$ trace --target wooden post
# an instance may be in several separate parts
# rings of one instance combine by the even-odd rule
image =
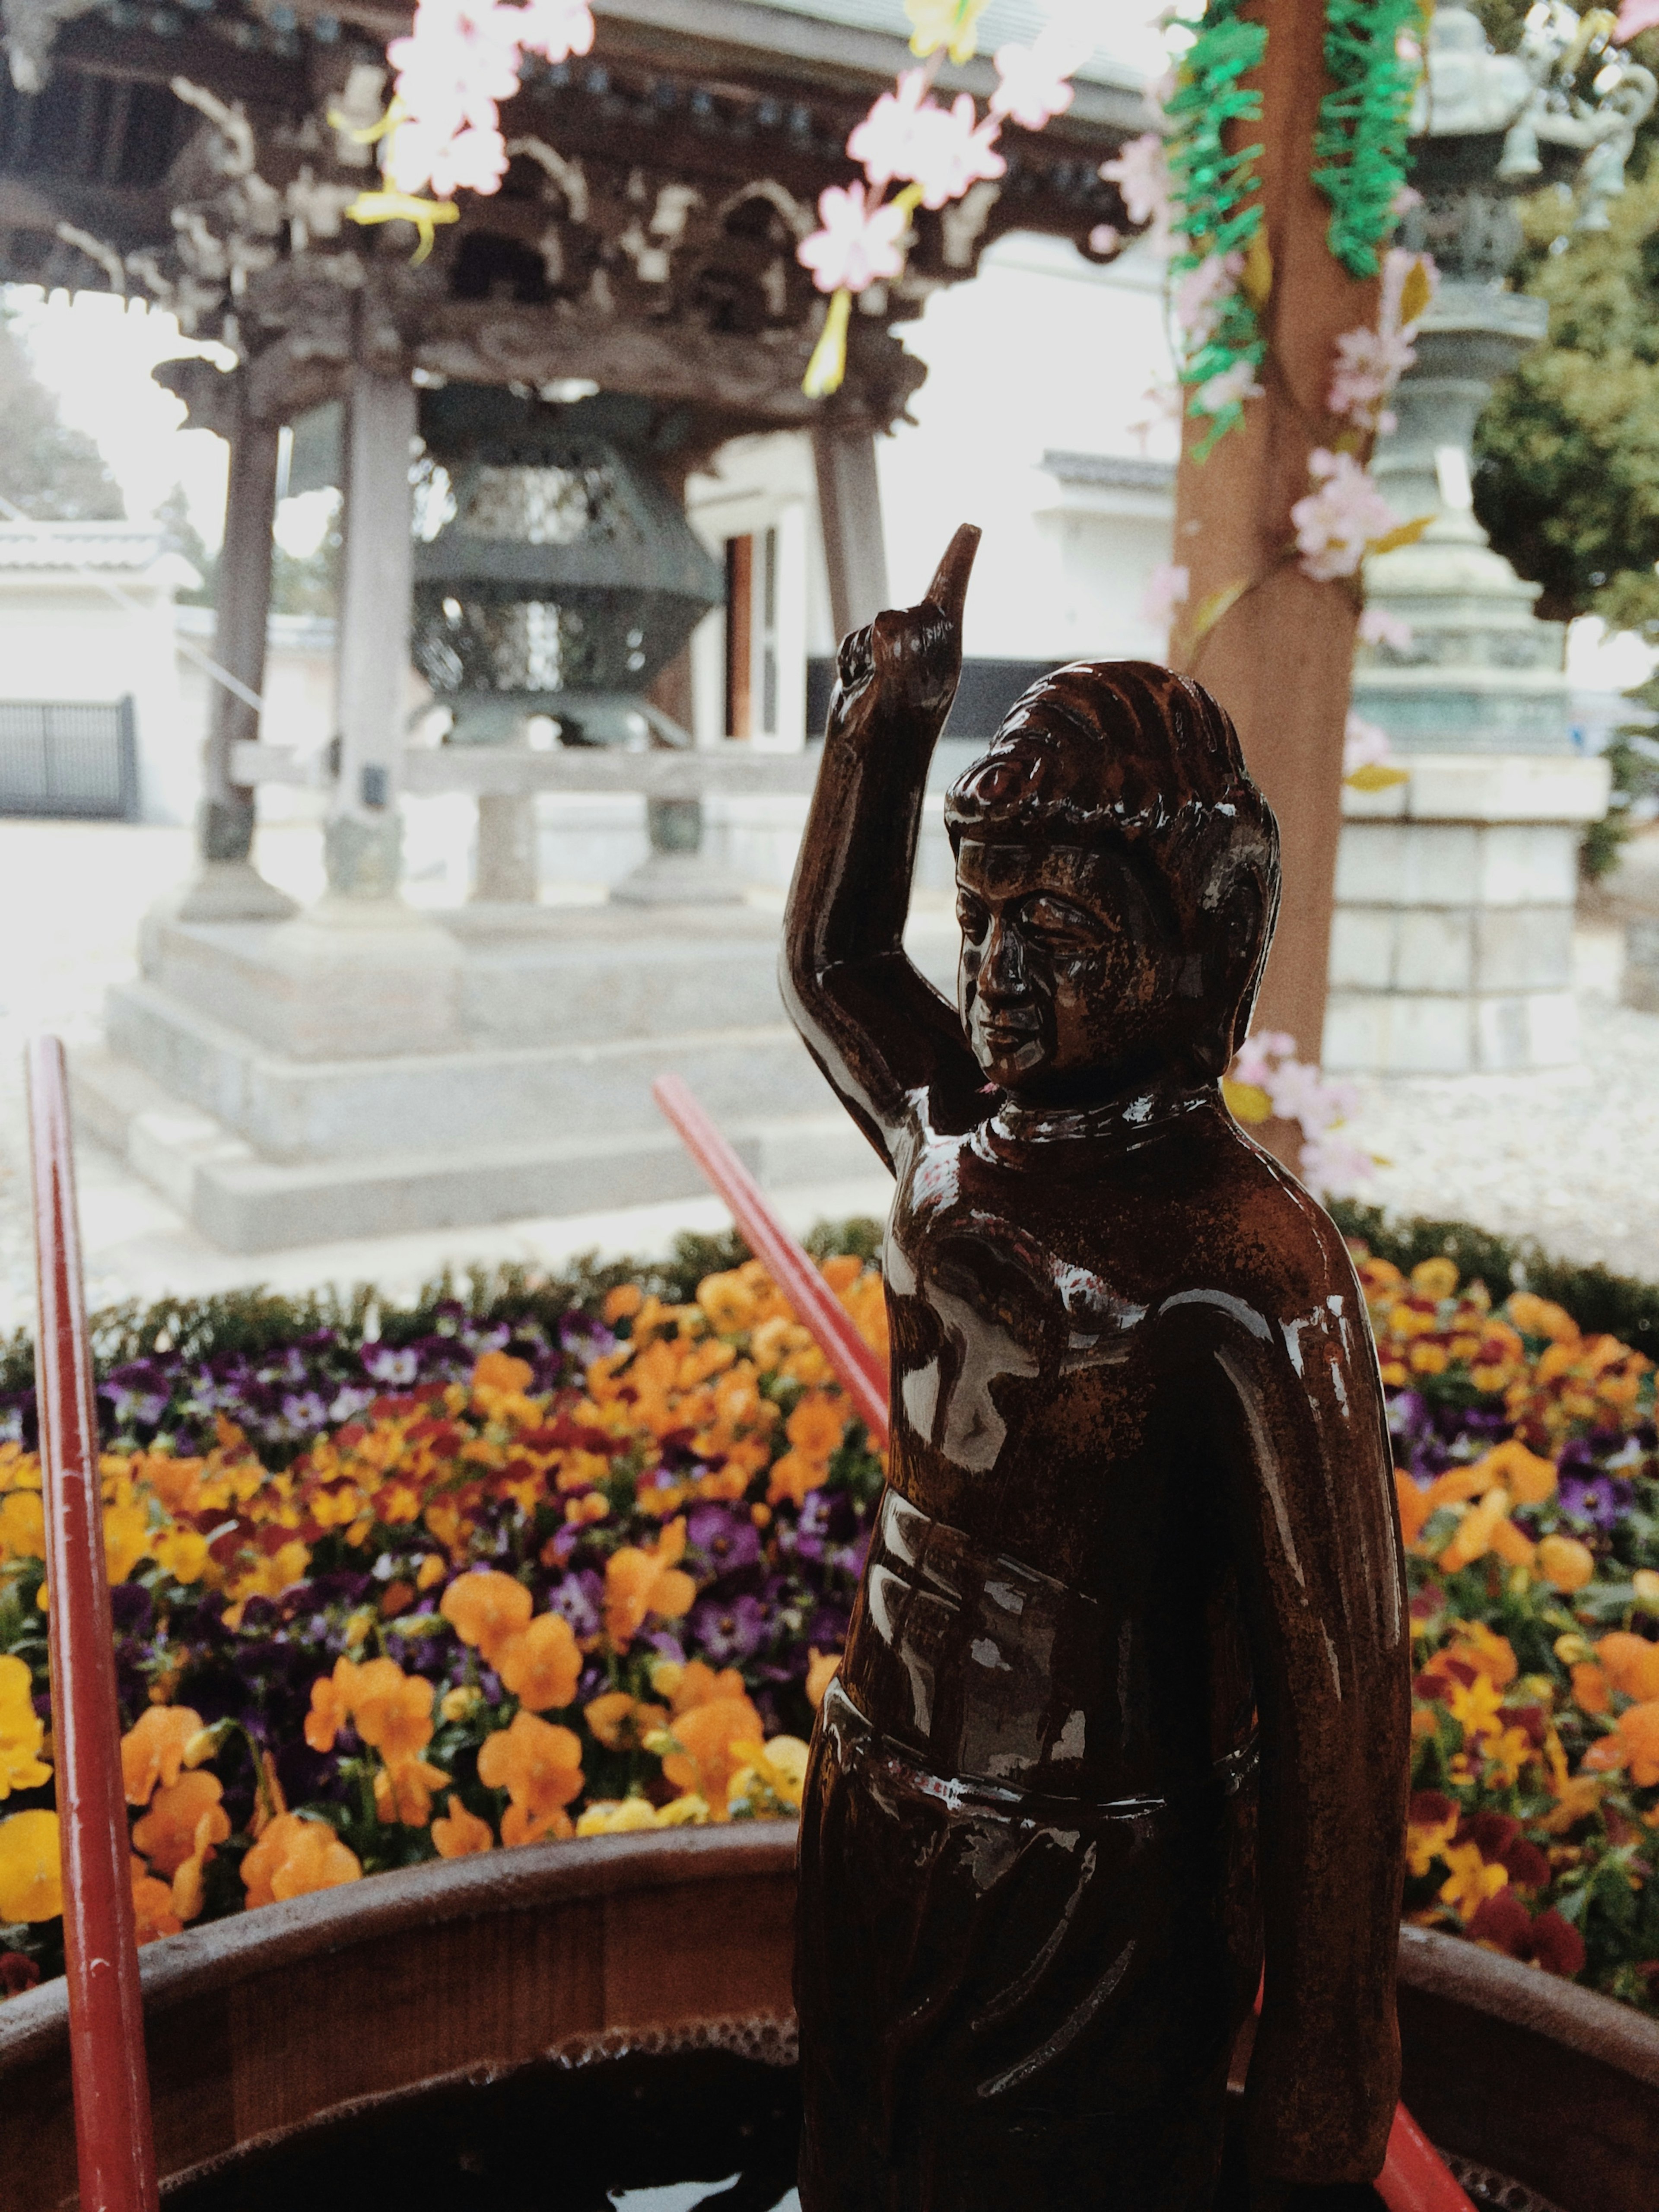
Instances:
[[[401,867],[401,822],[398,801],[404,745],[412,581],[410,459],[416,430],[416,393],[407,373],[356,365],[346,406],[344,552],[337,676],[338,771],[325,836],[325,863],[331,900],[391,900],[398,894]]]
[[[821,525],[831,604],[832,624],[838,640],[869,621],[890,602],[873,428],[866,422],[830,417],[814,424],[813,442]]]
[[[264,689],[273,552],[272,533],[277,479],[279,425],[255,418],[246,409],[245,392],[229,427],[230,460],[212,658],[256,697]],[[256,792],[233,781],[232,746],[260,736],[260,711],[222,683],[212,680],[203,793],[198,819],[199,873],[176,909],[182,921],[280,920],[296,911],[295,902],[263,879],[251,860],[256,819]]]
[[[1197,425],[1188,420],[1178,477],[1174,561],[1189,570],[1188,597],[1170,646],[1175,664],[1205,684],[1236,720],[1249,769],[1276,811],[1283,842],[1284,898],[1255,1026],[1290,1032],[1302,1060],[1321,1060],[1341,796],[1342,759],[1358,601],[1348,580],[1315,582],[1295,562],[1290,507],[1311,489],[1308,458],[1317,447],[1332,447],[1344,425],[1326,409],[1338,333],[1376,322],[1378,284],[1351,279],[1326,246],[1330,206],[1310,181],[1313,131],[1325,90],[1322,0],[1261,0],[1254,12],[1268,27],[1267,52],[1255,79],[1265,96],[1262,120],[1242,127],[1238,143],[1261,143],[1261,194],[1274,281],[1264,318],[1270,346],[1263,397],[1246,404],[1244,421],[1200,465],[1192,456]],[[1192,634],[1208,602],[1243,583],[1250,586],[1196,642]]]

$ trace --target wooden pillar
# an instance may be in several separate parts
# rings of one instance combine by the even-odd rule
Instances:
[[[813,441],[820,516],[831,605],[832,624],[838,640],[870,620],[890,603],[874,433],[867,423],[830,417],[814,424]]]
[[[1328,82],[1324,67],[1322,0],[1261,0],[1254,13],[1268,26],[1267,52],[1256,78],[1265,96],[1262,120],[1244,126],[1238,143],[1261,143],[1261,197],[1275,276],[1264,319],[1270,345],[1263,397],[1246,404],[1244,422],[1199,464],[1192,454],[1197,425],[1188,419],[1177,482],[1175,562],[1190,572],[1184,619],[1171,641],[1176,664],[1206,684],[1236,720],[1249,768],[1277,813],[1283,844],[1284,898],[1255,1026],[1290,1032],[1303,1060],[1320,1060],[1341,802],[1342,757],[1358,601],[1351,580],[1314,582],[1295,561],[1290,507],[1311,489],[1308,458],[1318,446],[1332,447],[1344,425],[1326,410],[1337,334],[1376,320],[1377,283],[1351,279],[1327,248],[1329,204],[1310,180],[1315,120]],[[1220,594],[1249,586],[1194,643],[1192,631]]]
[[[338,772],[325,838],[330,898],[363,901],[396,897],[401,872],[401,821],[398,802],[404,745],[412,585],[410,459],[416,428],[416,393],[408,374],[361,364],[355,367],[347,400],[344,441],[344,543],[337,670]]]
[[[264,690],[272,562],[279,434],[277,423],[257,419],[239,405],[229,429],[230,459],[212,659],[255,697]],[[178,906],[179,918],[190,921],[281,919],[295,911],[295,902],[260,878],[251,860],[256,819],[256,791],[233,781],[232,746],[260,736],[259,709],[212,678],[203,794],[198,817],[198,875]]]

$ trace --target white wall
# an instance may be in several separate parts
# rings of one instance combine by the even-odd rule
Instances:
[[[1143,439],[1133,426],[1150,414],[1149,386],[1170,374],[1158,266],[1134,248],[1103,269],[1089,263],[1065,240],[1016,233],[988,248],[975,281],[936,291],[918,323],[901,326],[908,349],[928,364],[929,376],[910,403],[915,419],[878,443],[890,590],[901,604],[919,595],[956,526],[974,521],[985,532],[964,618],[966,654],[1030,660],[1126,653],[1161,654],[1164,638],[1139,618],[1138,602],[1148,570],[1169,555],[1169,522],[1070,506],[1041,463],[1046,451],[1175,459],[1178,442],[1174,427],[1161,422]]]
[[[68,703],[112,703],[130,693],[135,701],[140,813],[148,821],[179,823],[191,818],[198,793],[198,770],[181,711],[173,652],[172,596],[179,579],[171,556],[165,556],[147,571],[114,573],[111,579],[131,604],[121,606],[91,581],[58,569],[0,569],[0,698]]]

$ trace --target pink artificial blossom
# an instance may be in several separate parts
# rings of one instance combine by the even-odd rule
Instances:
[[[1196,410],[1214,416],[1233,405],[1263,394],[1264,387],[1255,376],[1255,367],[1247,357],[1240,357],[1224,370],[1210,378],[1198,386],[1194,400]]]
[[[883,188],[896,177],[908,178],[912,173],[908,165],[917,130],[917,118],[926,101],[929,72],[919,68],[900,74],[896,92],[883,94],[848,138],[847,152],[862,165],[870,185]]]
[[[1396,190],[1390,203],[1389,212],[1397,222],[1412,210],[1423,204],[1423,195],[1418,188],[1408,184],[1401,184]]]
[[[949,109],[926,97],[927,72],[913,70],[901,76],[896,94],[883,94],[847,141],[848,154],[863,163],[869,183],[878,188],[896,179],[916,183],[924,205],[934,210],[959,198],[975,179],[1001,178],[1006,164],[994,146],[1000,125],[994,116],[980,122],[972,96],[963,92]]]
[[[1301,1180],[1316,1196],[1327,1200],[1354,1196],[1375,1177],[1375,1158],[1352,1140],[1331,1131],[1323,1131],[1304,1142],[1299,1162]]]
[[[813,273],[815,286],[823,292],[863,292],[872,282],[898,276],[903,265],[901,241],[908,226],[908,212],[899,202],[867,201],[865,183],[856,180],[848,187],[828,186],[819,197],[818,211],[823,228],[802,241],[797,250],[798,259]]]
[[[1304,572],[1315,580],[1328,580],[1356,574],[1370,542],[1395,528],[1395,518],[1368,473],[1350,455],[1318,448],[1310,457],[1310,471],[1317,488],[1291,506],[1291,514]]]
[[[1131,222],[1150,224],[1154,251],[1165,252],[1173,219],[1170,179],[1163,138],[1154,131],[1125,143],[1115,157],[1100,165],[1099,174],[1105,180],[1117,185]]]
[[[1659,23],[1659,0],[1624,0],[1613,33],[1615,40],[1622,43]]]
[[[1160,562],[1151,572],[1139,605],[1142,617],[1156,627],[1167,627],[1172,620],[1176,608],[1187,603],[1190,585],[1190,572],[1188,567]]]
[[[1224,254],[1211,254],[1176,279],[1172,299],[1172,315],[1193,353],[1201,351],[1213,336],[1219,325],[1224,303],[1233,294],[1245,266],[1244,253],[1236,251]]]
[[[1345,727],[1343,773],[1346,777],[1365,767],[1389,765],[1392,760],[1392,749],[1389,733],[1382,726],[1350,711]]]
[[[1386,647],[1394,651],[1403,653],[1410,647],[1414,635],[1411,626],[1402,619],[1381,607],[1368,606],[1362,611],[1358,624],[1358,636],[1364,643]]]
[[[1340,335],[1336,340],[1337,362],[1326,402],[1333,413],[1348,417],[1364,430],[1382,431],[1393,427],[1382,405],[1416,359],[1413,340],[1419,325],[1421,310],[1410,322],[1401,319],[1404,289],[1413,271],[1421,271],[1431,301],[1439,281],[1437,268],[1429,256],[1392,247],[1384,257],[1377,327],[1357,329]]]
[[[1123,234],[1113,225],[1102,223],[1094,226],[1089,235],[1088,244],[1091,251],[1103,256],[1115,253],[1124,243]]]
[[[384,152],[384,173],[393,189],[414,194],[429,187],[445,198],[461,188],[491,194],[508,166],[499,123],[499,103],[518,92],[523,51],[533,51],[555,62],[591,49],[593,21],[586,0],[532,0],[523,8],[495,4],[495,0],[420,0],[410,35],[388,45],[398,118]]]
[[[993,116],[1009,118],[1030,131],[1040,131],[1052,117],[1067,110],[1075,94],[1069,77],[1089,58],[1090,41],[1053,22],[1043,28],[1030,48],[1011,44],[1000,48],[994,58],[1000,81],[989,103]]]
[[[594,35],[593,18],[586,0],[528,0],[520,12],[525,20],[519,34],[520,46],[556,64],[574,55],[586,55],[591,49]]]
[[[980,122],[972,96],[963,92],[948,111],[930,104],[918,119],[921,126],[907,175],[921,187],[922,204],[934,211],[961,197],[976,179],[999,180],[1006,173],[1006,162],[994,147],[1000,124],[994,116]]]
[[[1328,1080],[1317,1067],[1295,1058],[1295,1039],[1287,1033],[1267,1031],[1248,1037],[1229,1072],[1231,1081],[1260,1089],[1267,1097],[1273,1116],[1299,1124],[1304,1140],[1300,1155],[1301,1178],[1316,1194],[1328,1198],[1352,1194],[1373,1173],[1375,1162],[1362,1148],[1336,1133],[1358,1107],[1358,1094],[1352,1085]]]

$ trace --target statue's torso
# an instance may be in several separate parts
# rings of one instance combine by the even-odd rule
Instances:
[[[1193,1327],[1170,1323],[1170,1304],[1222,1259],[1194,1245],[1189,1193],[1215,1173],[1215,1142],[1195,1126],[1127,1152],[1121,1144],[1069,1145],[1036,1158],[969,1137],[923,1133],[902,1168],[888,1242],[888,1294],[894,1345],[890,1478],[844,1669],[847,1690],[870,1723],[937,1772],[1047,1796],[1105,1801],[1178,1792],[1248,1742],[1253,1704],[1210,1398],[1212,1377],[1193,1370]]]

